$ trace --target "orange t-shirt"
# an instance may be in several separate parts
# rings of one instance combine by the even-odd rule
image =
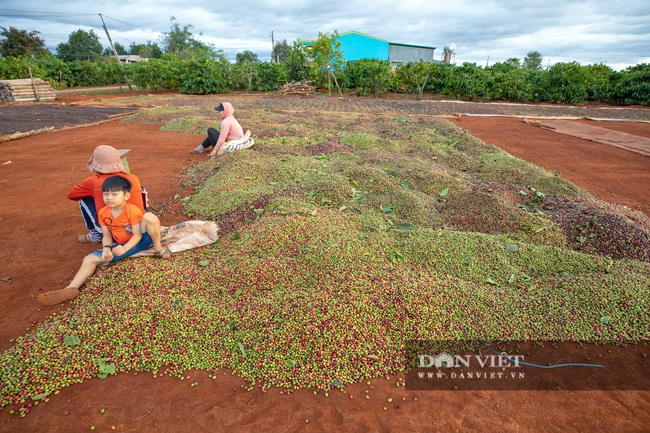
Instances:
[[[113,218],[110,207],[105,206],[98,211],[99,225],[108,227],[114,240],[121,244],[127,243],[131,238],[133,234],[133,226],[141,222],[144,213],[137,207],[127,202],[125,207],[122,212],[117,218]]]
[[[95,174],[85,179],[80,183],[73,187],[68,193],[67,198],[73,200],[79,200],[86,197],[93,197],[97,214],[99,214],[99,210],[105,206],[103,199],[103,192],[101,186],[105,179],[112,176],[118,175],[128,179],[132,184],[131,195],[128,202],[133,204],[139,208],[144,212],[144,204],[142,198],[142,188],[138,177],[132,174],[118,173],[110,174]]]

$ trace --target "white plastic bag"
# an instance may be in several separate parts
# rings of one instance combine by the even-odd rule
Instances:
[[[218,240],[218,232],[219,228],[217,224],[211,221],[189,220],[171,227],[161,226],[161,243],[169,248],[172,253],[174,253],[211,244]],[[157,254],[154,247],[135,254],[131,257],[149,256]]]

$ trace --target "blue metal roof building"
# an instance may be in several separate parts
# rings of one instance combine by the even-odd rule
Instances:
[[[397,43],[393,43],[386,40],[355,31],[349,31],[339,35],[338,40],[341,44],[340,48],[344,58],[346,61],[362,59],[370,59],[389,60],[394,66],[405,63],[422,61],[429,62],[434,62],[433,58],[435,47]],[[310,45],[315,41],[311,40],[300,40],[304,46]]]
[[[346,61],[347,60],[372,59],[388,60],[389,48],[389,41],[354,31],[350,31],[339,35],[338,41],[341,43],[341,50]]]

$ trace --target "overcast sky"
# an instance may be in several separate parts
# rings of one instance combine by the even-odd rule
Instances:
[[[160,42],[160,36],[170,30],[170,17],[175,17],[179,26],[191,25],[194,37],[224,51],[228,59],[234,60],[237,53],[246,50],[254,51],[263,62],[270,59],[272,33],[276,42],[286,39],[290,45],[295,39],[316,39],[319,33],[356,31],[397,43],[431,46],[436,47],[434,58],[440,59],[445,45],[452,41],[456,44],[455,63],[473,62],[481,66],[490,65],[513,57],[523,60],[529,51],[539,51],[543,56],[543,66],[556,63],[576,61],[583,65],[603,63],[617,70],[641,63],[650,63],[650,0],[590,1],[548,0],[537,2],[517,0],[488,1],[484,0],[400,0],[396,1],[374,0],[247,0],[231,1],[197,0],[184,2],[177,0],[142,0],[120,1],[60,0],[47,5],[41,0],[3,0],[0,4],[0,26],[39,32],[52,52],[60,42],[67,42],[69,34],[78,29],[94,30],[106,49],[109,45],[99,14],[103,16],[113,41],[128,48],[131,43]]]

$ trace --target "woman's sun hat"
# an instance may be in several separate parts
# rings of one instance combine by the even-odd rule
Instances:
[[[118,150],[111,146],[107,145],[100,145],[95,148],[92,156],[86,165],[91,172],[96,172],[106,174],[121,172],[126,173],[126,168],[119,154]]]

